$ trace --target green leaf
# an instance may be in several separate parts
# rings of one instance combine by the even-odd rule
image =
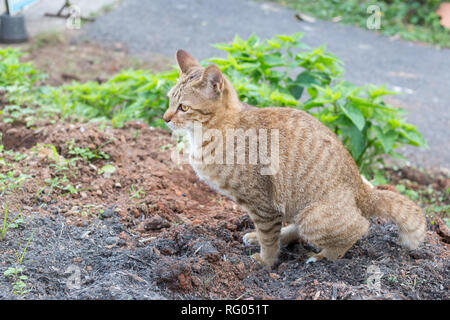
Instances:
[[[114,166],[110,164],[107,164],[105,165],[101,168],[98,170],[98,174],[100,175],[106,173],[114,173],[116,170],[115,166]]]
[[[408,129],[400,128],[399,131],[401,135],[408,139],[411,143],[412,144],[416,146],[421,146],[429,148],[428,147],[428,145],[421,134],[414,129]]]
[[[352,155],[355,160],[359,159],[363,152],[365,147],[365,138],[361,131],[352,123],[350,123],[350,124],[346,126],[342,126],[341,129],[344,134],[344,136],[348,138],[350,142],[350,150]]]
[[[340,107],[346,116],[354,123],[358,130],[362,131],[365,125],[365,119],[362,113],[358,108],[351,104],[347,104],[349,105],[341,105]]]
[[[296,99],[300,99],[301,95],[302,96],[304,89],[304,87],[300,85],[295,84],[290,86],[289,87],[289,91]]]
[[[293,106],[298,105],[298,101],[292,96],[290,94],[282,93],[277,90],[270,94],[270,99],[278,103],[282,106]]]
[[[320,83],[312,72],[309,71],[305,71],[301,73],[296,77],[295,82],[297,84],[304,87],[308,87],[314,85],[320,85]]]
[[[284,35],[277,35],[277,38],[283,41],[290,42],[294,42],[297,40],[293,38],[295,37]]]
[[[284,65],[284,58],[283,60],[280,53],[275,53],[277,54],[264,55],[263,58],[264,63],[270,66],[271,67],[275,67]]]
[[[392,148],[395,143],[398,136],[398,133],[392,129],[385,133],[383,131],[379,126],[373,126],[372,128],[374,132],[375,135],[378,139],[382,145],[385,152],[385,153],[389,153],[392,149]]]

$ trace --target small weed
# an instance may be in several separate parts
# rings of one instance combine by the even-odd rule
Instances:
[[[51,178],[45,179],[45,182],[49,188],[50,189],[48,193],[50,194],[55,190],[59,190],[65,192],[63,195],[72,194],[76,194],[79,190],[70,184],[68,178],[64,175],[62,178],[58,177]],[[38,194],[38,195],[43,191],[42,188]]]
[[[20,209],[19,211],[20,213],[15,216],[9,223],[7,222],[8,210],[8,206],[6,202],[5,201],[4,216],[2,227],[0,234],[0,241],[4,239],[6,235],[7,230],[11,228],[17,228],[20,223],[23,222],[23,218],[22,220]]]
[[[16,256],[17,262],[20,265],[22,265],[23,260],[26,253],[28,247],[33,237],[35,231],[33,231],[27,242],[25,247],[20,256],[16,250],[14,250]]]
[[[101,150],[104,146],[112,142],[113,141],[108,141],[97,148],[95,149],[90,149],[89,147],[83,148],[79,147],[75,145],[75,141],[73,138],[71,141],[67,142],[68,149],[68,153],[73,156],[81,158],[87,161],[88,162],[90,162],[96,159],[109,159],[110,157],[107,153]]]
[[[116,167],[113,165],[109,163],[108,163],[98,170],[98,174],[101,175],[110,175],[116,171]]]
[[[21,173],[19,173],[13,170],[11,170],[4,174],[0,173],[0,195],[13,191],[18,189],[24,181],[31,178],[31,176]]]
[[[414,201],[418,201],[420,197],[418,192],[414,190],[406,188],[406,186],[402,184],[397,184],[396,187],[397,191]]]
[[[4,276],[12,280],[13,292],[15,294],[22,295],[27,293],[31,290],[30,289],[26,289],[27,285],[25,282],[28,278],[27,276],[22,274],[23,272],[23,268],[21,267],[10,267],[4,272]]]
[[[145,191],[144,193],[143,188],[138,188],[140,189],[136,190],[134,185],[131,185],[129,191],[130,196],[129,197],[130,200],[135,199],[140,199],[144,197],[145,197]]]
[[[398,280],[396,276],[392,275],[391,275],[387,277],[387,280],[395,284],[399,283],[398,282]]]

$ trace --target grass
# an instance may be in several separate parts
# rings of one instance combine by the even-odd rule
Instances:
[[[5,202],[4,209],[4,215],[2,227],[0,234],[0,241],[5,239],[7,230],[11,228],[16,228],[18,225],[22,220],[21,216],[21,212],[14,217],[10,222],[7,221],[8,213],[8,206],[7,202]]]
[[[380,19],[381,25],[378,31],[385,35],[389,36],[398,35],[405,40],[426,42],[442,47],[450,47],[450,30],[446,29],[440,25],[440,18],[435,12],[439,5],[444,0],[381,0],[377,1],[359,0],[349,0],[345,1],[335,0],[318,0],[314,1],[304,0],[272,0],[293,8],[321,19],[330,21],[337,20],[344,24],[355,25],[367,29],[367,21],[372,13],[367,13],[367,10],[370,5],[377,5],[380,9],[381,15]]]
[[[16,250],[14,250],[16,256],[17,262],[20,265],[22,265],[23,261],[25,255],[29,245],[34,235],[34,232],[36,231],[33,231],[28,240],[25,247],[20,256]]]
[[[4,146],[0,143],[0,170],[0,179],[0,197],[7,193],[9,193],[16,190],[20,187],[22,183],[31,177],[25,173],[21,172],[15,170],[16,164],[17,163],[27,158],[28,157],[24,154],[10,150],[4,150]],[[0,135],[0,142],[1,140],[1,133]]]

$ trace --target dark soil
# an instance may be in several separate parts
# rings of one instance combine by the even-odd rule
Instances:
[[[2,204],[8,203],[8,218],[13,218],[21,209],[23,221],[18,227],[9,229],[4,240],[0,242],[0,299],[226,299],[449,299],[450,275],[449,250],[436,223],[429,223],[426,241],[420,249],[409,252],[396,243],[397,227],[391,223],[374,219],[368,236],[356,243],[343,258],[334,262],[324,261],[306,265],[307,254],[316,249],[305,243],[293,244],[281,250],[279,261],[273,268],[261,267],[249,257],[258,247],[244,247],[241,238],[254,227],[246,214],[232,201],[220,195],[198,180],[192,169],[186,165],[179,166],[171,161],[170,154],[175,143],[168,132],[137,122],[128,123],[123,129],[102,128],[93,124],[48,123],[44,121],[31,130],[19,123],[9,124],[0,123],[5,148],[13,150],[2,155],[8,165],[0,165],[0,174],[11,172],[14,178],[26,173],[29,177],[17,187],[1,195]],[[99,149],[109,155],[110,159],[79,160],[67,171],[57,171],[49,145],[53,145],[61,158],[72,159],[68,142],[72,140],[81,148]],[[19,258],[32,235],[22,263],[27,293],[14,294],[13,286],[17,278],[2,276],[6,270],[17,265],[16,251]],[[60,185],[70,185],[78,191],[72,194],[60,188],[50,186],[49,179],[62,179],[65,175],[68,180]],[[110,174],[99,174],[98,170],[108,163],[112,163],[117,170]],[[370,285],[374,275],[381,279],[379,287]],[[14,159],[17,151],[26,156]]]

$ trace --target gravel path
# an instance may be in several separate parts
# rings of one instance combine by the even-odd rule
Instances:
[[[345,64],[345,79],[361,85],[366,83],[387,84],[388,88],[398,91],[402,94],[390,99],[391,104],[402,106],[409,111],[409,121],[418,126],[430,146],[430,150],[419,150],[415,148],[406,148],[403,153],[415,164],[427,167],[450,167],[450,87],[450,49],[439,50],[430,46],[391,39],[362,29],[320,21],[313,23],[301,22],[294,17],[295,11],[271,3],[242,0],[154,0],[150,1],[124,0],[117,9],[97,19],[95,23],[86,26],[85,31],[88,38],[102,42],[106,44],[119,42],[126,46],[130,52],[139,56],[149,58],[154,54],[172,57],[178,48],[186,49],[200,59],[223,54],[210,45],[214,43],[231,41],[236,33],[245,38],[254,32],[264,38],[282,33],[286,34],[301,31],[305,32],[304,41],[312,46],[327,44],[327,49],[342,59]]]

